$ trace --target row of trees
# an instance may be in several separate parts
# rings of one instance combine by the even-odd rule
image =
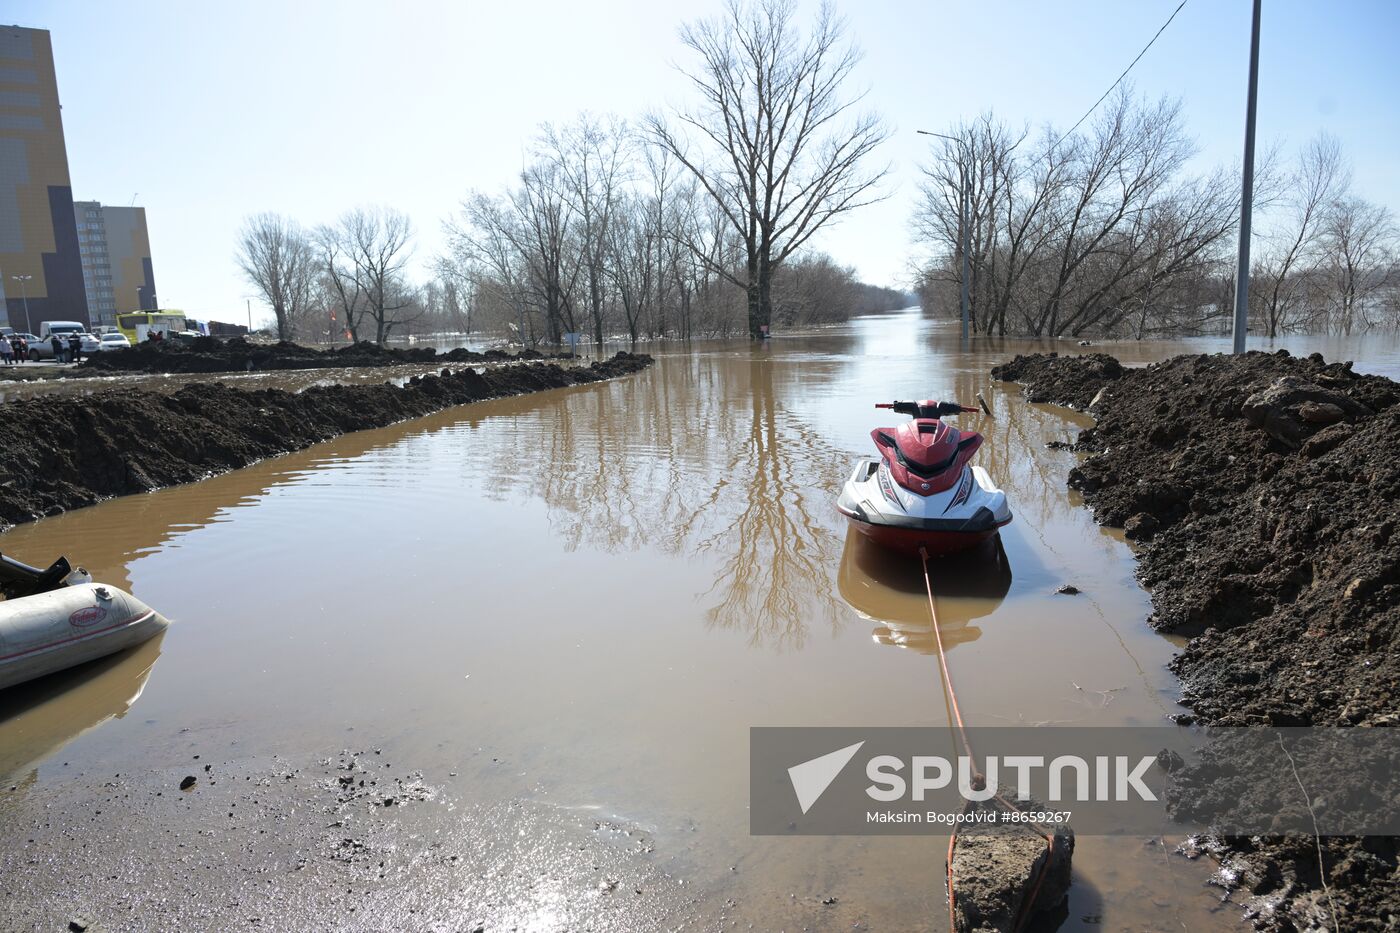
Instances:
[[[281,337],[345,329],[356,339],[443,325],[509,328],[523,341],[559,343],[566,334],[587,334],[597,345],[620,333],[629,339],[764,334],[770,327],[828,323],[859,311],[899,307],[908,301],[901,292],[862,286],[852,273],[811,248],[814,234],[843,215],[877,199],[884,168],[868,168],[869,157],[888,135],[877,115],[859,110],[862,95],[845,91],[859,54],[846,39],[844,23],[824,4],[808,29],[798,22],[793,0],[731,0],[722,16],[685,25],[680,35],[693,60],[686,70],[694,101],[668,114],[652,113],[634,124],[584,114],[566,126],[543,125],[516,183],[499,192],[473,191],[447,223],[448,252],[433,263],[435,281],[416,289],[406,281],[412,231],[405,215],[390,209],[356,209],[334,224],[308,231],[282,216],[264,214],[248,219],[240,241],[239,260],[245,275],[272,308]]]
[[[334,223],[308,229],[281,214],[265,213],[248,217],[240,234],[237,257],[246,279],[257,289],[272,310],[279,339],[338,339],[342,332],[352,341],[371,340],[382,345],[396,329],[412,325],[436,309],[460,310],[452,283],[435,283],[419,288],[410,283],[406,271],[412,252],[412,224],[404,213],[390,208],[362,208],[349,211]]]
[[[967,218],[972,326],[986,333],[1044,335],[1204,333],[1222,329],[1231,318],[1239,195],[1238,176],[1223,170],[1195,175],[1186,168],[1195,151],[1185,131],[1179,105],[1169,100],[1150,102],[1123,91],[1111,99],[1086,130],[1060,135],[1049,129],[1034,139],[990,114],[950,129],[925,169],[913,229],[929,255],[918,271],[918,290],[923,307],[939,314],[958,315],[963,216]],[[1397,226],[1388,210],[1355,197],[1338,144],[1324,137],[1309,144],[1290,168],[1275,153],[1264,158],[1256,179],[1251,328],[1272,336],[1288,330],[1351,330],[1400,324]]]
[[[910,301],[903,292],[860,284],[851,270],[790,240],[755,233],[754,255],[734,227],[723,202],[713,196],[669,146],[658,144],[654,126],[637,130],[620,121],[583,115],[565,127],[543,126],[516,185],[498,193],[473,192],[450,222],[450,267],[471,285],[483,304],[530,340],[557,342],[564,333],[584,333],[600,344],[610,334],[623,333],[631,340],[758,334],[769,326],[796,327],[840,321],[863,311],[903,307]]]

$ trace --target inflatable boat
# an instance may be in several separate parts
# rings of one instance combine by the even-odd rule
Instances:
[[[0,593],[6,597],[0,604],[0,690],[103,657],[145,641],[165,630],[169,623],[164,617],[131,595],[115,587],[94,582],[82,568],[73,569],[63,557],[43,571],[0,554]]]

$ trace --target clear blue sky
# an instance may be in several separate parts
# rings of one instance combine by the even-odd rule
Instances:
[[[147,206],[161,304],[239,321],[249,291],[233,266],[235,232],[246,213],[275,209],[312,225],[357,204],[386,203],[408,210],[418,227],[420,260],[441,247],[441,223],[468,189],[496,188],[512,179],[538,122],[567,120],[581,109],[629,116],[676,98],[683,90],[670,64],[683,54],[675,35],[679,21],[718,10],[717,0],[668,5],[642,0],[590,4],[563,0],[369,3],[356,0],[198,4],[167,2],[94,3],[5,0],[0,20],[52,30],[75,197]],[[910,252],[908,221],[924,138],[915,135],[991,108],[1013,123],[1070,125],[1105,90],[1175,7],[1177,0],[848,0],[839,4],[866,56],[858,76],[896,133],[885,153],[894,166],[889,199],[834,228],[819,244],[873,283],[901,280]],[[1400,55],[1400,4],[1389,0],[1265,0],[1259,124],[1260,140],[1300,144],[1322,129],[1336,135],[1353,161],[1357,191],[1400,211]],[[1139,92],[1180,96],[1204,165],[1238,165],[1242,140],[1249,17],[1249,0],[1191,0],[1132,74]]]

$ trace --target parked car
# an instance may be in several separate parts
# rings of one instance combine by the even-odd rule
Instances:
[[[167,338],[182,345],[188,346],[204,335],[197,331],[189,330],[184,330],[176,332],[167,332]]]
[[[29,347],[29,359],[36,362],[42,359],[52,359],[54,355],[52,344],[50,337],[35,337],[25,334]],[[87,354],[98,352],[100,348],[100,341],[93,334],[79,333],[81,352]],[[64,354],[68,353],[68,333],[55,331],[62,342]]]
[[[24,334],[28,347],[28,359],[32,362],[53,358],[54,354],[50,338]]]
[[[127,337],[123,334],[119,332],[109,332],[101,335],[97,348],[98,351],[107,351],[123,349],[128,349],[131,345]]]

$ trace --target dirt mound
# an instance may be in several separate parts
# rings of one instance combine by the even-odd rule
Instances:
[[[1100,521],[1149,544],[1139,553],[1139,575],[1153,596],[1155,628],[1197,636],[1173,665],[1186,684],[1183,702],[1212,724],[1392,724],[1400,711],[1400,662],[1392,652],[1400,616],[1400,554],[1392,542],[1400,517],[1400,385],[1382,377],[1357,375],[1348,364],[1325,364],[1322,358],[1252,353],[1241,356],[1182,356],[1104,381],[1087,358],[1043,358],[1021,372],[1055,370],[1054,381],[1076,401],[1102,393],[1091,409],[1098,423],[1081,434],[1075,447],[1090,456],[1068,476]]]
[[[317,386],[296,394],[280,390],[239,391],[218,383],[194,383],[168,395],[134,390],[111,390],[84,396],[48,396],[6,404],[0,426],[0,528],[94,503],[103,499],[197,480],[355,430],[379,427],[459,404],[599,381],[640,371],[652,363],[650,356],[619,353],[612,359],[581,368],[535,363],[480,372],[467,368],[413,379],[401,388],[389,384]]]
[[[175,341],[157,343],[145,342],[127,349],[100,353],[83,362],[75,372],[79,375],[122,373],[165,373],[180,374],[347,367],[375,367],[405,364],[470,363],[522,360],[562,359],[566,356],[547,356],[529,348],[515,355],[496,350],[480,353],[462,348],[440,353],[431,347],[413,348],[382,347],[370,342],[362,342],[341,348],[320,350],[285,341],[274,344],[257,344],[238,337],[228,341],[203,336],[187,344]]]
[[[1017,355],[1012,361],[992,368],[992,375],[994,379],[1022,383],[1027,400],[1036,403],[1049,402],[1078,409],[1088,408],[1095,394],[1107,383],[1121,378],[1126,371],[1116,358],[1100,353],[1062,358],[1056,353],[1049,354]]]
[[[1183,682],[1182,703],[1201,721],[1215,725],[1400,725],[1400,385],[1383,377],[1355,374],[1349,364],[1327,364],[1319,354],[1303,359],[1278,354],[1184,356],[1108,378],[1090,358],[1024,357],[996,370],[1001,378],[1030,379],[1044,400],[1088,408],[1098,423],[1080,434],[1076,448],[1088,456],[1068,477],[1100,521],[1141,542],[1138,573],[1152,595],[1155,628],[1195,636],[1171,665]],[[1315,922],[1319,876],[1315,841],[1262,837],[1221,843],[1239,868],[1230,875],[1256,897],[1256,922],[1268,929],[1290,929]],[[1327,872],[1339,912],[1347,923],[1400,914],[1394,841],[1337,837],[1325,841]]]

